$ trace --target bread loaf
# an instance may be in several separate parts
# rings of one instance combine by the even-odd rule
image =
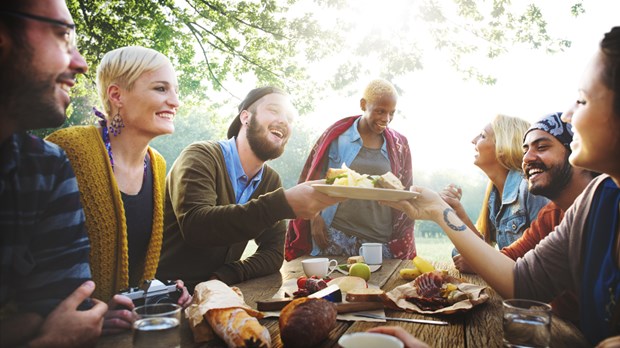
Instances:
[[[365,261],[363,256],[352,256],[347,259],[347,264],[352,265],[350,264],[360,263],[364,263]]]
[[[362,288],[367,288],[367,282],[362,278],[355,276],[346,276],[342,277],[335,278],[328,282],[328,285],[338,285],[338,286],[342,292],[347,293],[353,289]]]
[[[218,280],[211,280],[197,284],[194,290],[192,304],[186,308],[185,312],[196,343],[209,341],[218,336],[230,347],[270,347],[271,340],[268,330],[260,324],[255,317],[261,318],[262,314],[248,306],[244,301],[242,293],[238,288],[229,286]]]
[[[266,348],[271,347],[271,338],[267,328],[261,325],[256,318],[249,315],[244,309],[238,308],[216,308],[208,311],[204,316],[217,335],[224,340],[229,347],[257,347]]]
[[[376,288],[358,288],[348,291],[345,299],[349,302],[384,302],[384,298],[386,298],[385,292],[383,290]]]
[[[316,345],[328,337],[331,331],[335,327],[337,313],[335,305],[327,300],[306,297],[293,300],[293,301],[283,308],[280,315],[279,322],[280,333],[281,339],[285,347],[311,347]]]
[[[378,178],[375,183],[378,187],[389,189],[391,189],[404,190],[405,188],[402,184],[400,180],[391,172],[387,172]]]

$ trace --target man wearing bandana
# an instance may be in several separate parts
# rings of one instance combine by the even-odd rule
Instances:
[[[561,113],[554,113],[544,117],[532,125],[526,132],[524,136],[523,147],[524,155],[522,165],[524,176],[528,182],[528,189],[530,193],[546,197],[551,201],[539,211],[537,217],[525,231],[522,236],[510,245],[501,249],[502,253],[514,260],[524,256],[527,252],[533,248],[559,225],[566,211],[589,183],[595,174],[587,170],[571,166],[568,160],[571,153],[570,144],[573,137],[573,133],[571,125],[560,120]],[[573,294],[566,293],[552,302],[555,313],[567,319],[574,321],[578,321],[578,312],[577,301]]]
[[[166,181],[166,200],[164,210],[164,237],[157,277],[161,279],[183,279],[191,292],[198,283],[211,279],[218,279],[230,285],[276,272],[280,269],[283,259],[285,228],[285,219],[314,217],[321,210],[342,200],[329,197],[313,189],[310,182],[300,184],[287,190],[283,189],[279,175],[264,163],[281,155],[291,134],[293,121],[298,114],[288,95],[283,90],[273,87],[262,87],[251,91],[239,106],[239,113],[228,129],[228,140],[196,142],[184,149],[173,165]],[[259,247],[254,254],[243,260],[239,260],[248,241],[253,239]]]

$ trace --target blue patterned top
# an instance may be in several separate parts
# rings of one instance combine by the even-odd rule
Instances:
[[[19,312],[33,312],[45,316],[80,285],[91,277],[88,260],[90,247],[85,228],[85,220],[75,175],[63,150],[53,144],[36,137],[21,133],[14,134],[0,145],[0,305],[4,311],[6,304],[16,305]]]
[[[614,314],[618,311],[617,303],[620,298],[620,270],[617,265],[617,259],[615,255],[615,250],[617,234],[618,208],[620,204],[620,190],[611,178],[606,178],[593,198],[591,209],[588,215],[587,228],[584,234],[584,260],[580,304],[580,323],[582,331],[588,340],[594,345],[608,337],[619,334],[612,326]],[[614,323],[617,327],[618,323]]]

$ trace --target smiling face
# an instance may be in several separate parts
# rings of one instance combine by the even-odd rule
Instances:
[[[160,135],[173,133],[174,129],[173,121],[179,104],[178,93],[178,84],[175,71],[170,63],[166,63],[161,68],[151,71],[144,72],[134,83],[130,90],[114,85],[110,87],[111,95],[118,91],[118,103],[121,107],[120,112],[126,129],[134,131],[152,138]]]
[[[3,85],[0,89],[2,105],[9,105],[8,116],[13,119],[16,130],[22,130],[60,126],[66,118],[66,110],[70,102],[69,91],[74,84],[77,74],[86,72],[87,66],[84,59],[75,48],[67,49],[67,27],[22,17],[24,28],[24,41],[17,43],[7,40],[7,32],[3,28],[2,37],[2,53],[8,52],[2,62],[0,70]],[[64,1],[64,0],[43,1],[34,1],[27,7],[19,10],[27,14],[48,18],[68,24],[74,23]]]
[[[620,115],[615,115],[613,109],[614,92],[603,84],[601,79],[603,68],[603,56],[599,51],[588,66],[583,76],[579,93],[579,98],[576,102],[561,118],[566,122],[572,123],[575,135],[570,145],[572,152],[570,162],[574,165],[594,171],[614,175],[620,175],[620,122]]]
[[[378,96],[372,101],[367,101],[364,97],[360,101],[360,105],[364,113],[360,122],[365,122],[371,131],[376,134],[382,134],[395,115],[397,100],[396,96],[389,94],[383,94]]]
[[[246,131],[248,142],[253,152],[260,160],[265,161],[277,158],[284,152],[285,146],[289,139],[292,131],[292,123],[296,117],[297,113],[288,96],[277,93],[271,93],[261,98],[246,110],[241,113],[241,123],[247,124]]]
[[[573,169],[568,160],[569,151],[553,136],[542,130],[532,130],[526,136],[523,146],[524,154],[522,167],[525,176],[528,181],[529,191],[534,194],[543,196],[553,200],[559,196],[564,188],[570,183],[573,173]]]
[[[484,128],[472,141],[472,143],[476,152],[474,159],[474,164],[480,168],[484,168],[498,163],[496,156],[495,145],[495,139],[493,130],[491,125],[489,122]]]

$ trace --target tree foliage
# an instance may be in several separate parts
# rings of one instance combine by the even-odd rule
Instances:
[[[207,99],[210,91],[226,90],[226,85],[232,81],[250,80],[252,85],[277,84],[304,98],[299,98],[301,110],[312,109],[314,92],[328,86],[341,89],[370,74],[391,79],[424,67],[424,52],[434,48],[446,52],[446,60],[466,78],[474,78],[483,83],[495,83],[494,78],[466,60],[484,51],[487,57],[493,58],[505,53],[515,45],[524,45],[554,53],[570,46],[570,41],[549,35],[544,15],[540,7],[532,3],[522,9],[512,5],[510,0],[479,1],[469,0],[425,0],[421,1],[395,0],[379,6],[370,0],[351,1],[339,0],[250,0],[238,1],[202,0],[68,0],[68,5],[78,26],[80,49],[92,68],[86,77],[92,82],[96,65],[107,51],[127,45],[141,45],[158,50],[172,59],[180,75],[181,91],[187,102]],[[315,65],[329,75],[328,85],[314,75],[306,67]],[[576,16],[585,11],[580,1],[571,6],[566,5],[566,11]],[[381,10],[365,23],[362,11],[373,13],[374,9]],[[80,92],[86,93],[90,85]]]
[[[428,62],[427,53],[433,49],[445,53],[442,57],[467,79],[474,79],[487,84],[495,83],[494,77],[486,72],[481,56],[493,59],[518,46],[554,53],[570,46],[570,41],[550,35],[545,18],[551,16],[534,3],[517,6],[509,0],[478,1],[470,0],[392,0],[388,3],[378,3],[370,0],[93,0],[66,0],[77,26],[79,46],[91,69],[80,84],[70,111],[71,116],[64,126],[93,123],[92,106],[99,105],[93,84],[97,65],[106,52],[122,46],[137,45],[154,48],[170,58],[179,74],[181,98],[184,105],[177,116],[175,134],[154,139],[153,146],[163,153],[170,166],[184,147],[192,141],[223,138],[232,115],[228,112],[221,113],[222,94],[238,98],[229,86],[242,81],[246,91],[258,85],[273,84],[285,88],[293,95],[302,114],[312,108],[322,92],[345,91],[358,81],[378,76],[392,80],[424,67]],[[284,155],[271,163],[282,175],[285,186],[289,187],[295,184],[306,156],[317,135],[299,123]],[[581,0],[574,0],[564,6],[568,13],[577,16],[586,12]],[[479,202],[467,202],[469,216],[476,217]],[[38,134],[44,136],[49,130],[42,130]],[[481,189],[472,184],[474,191]]]

